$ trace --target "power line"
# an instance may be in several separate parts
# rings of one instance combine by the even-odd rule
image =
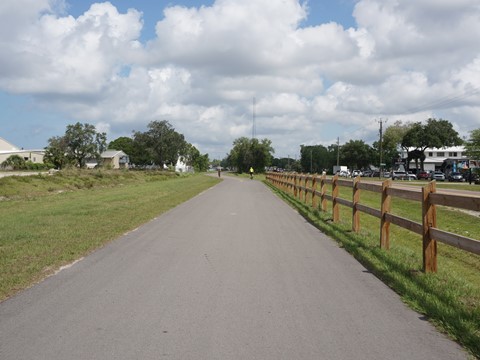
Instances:
[[[463,100],[467,98],[480,93],[480,87],[476,87],[468,91],[463,94],[454,96],[450,95],[445,96],[424,105],[412,108],[407,110],[404,114],[411,114],[440,107],[445,107],[458,101]]]

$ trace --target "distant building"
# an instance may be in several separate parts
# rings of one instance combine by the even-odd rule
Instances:
[[[456,146],[455,147],[435,148],[427,148],[424,152],[425,156],[424,165],[424,171],[431,171],[440,170],[448,173],[451,171],[455,171],[468,168],[471,162],[476,165],[476,161],[470,160],[465,154],[465,146]],[[406,150],[402,149],[400,155],[402,159],[407,159],[408,154]],[[409,169],[415,169],[415,161],[411,161],[409,164]],[[408,150],[414,150],[412,148]],[[419,165],[420,167],[420,160]]]
[[[104,167],[110,167],[114,169],[128,169],[129,165],[129,156],[125,153],[123,151],[115,150],[107,150],[101,154],[102,161]]]
[[[4,139],[0,137],[0,163],[4,162],[8,158],[13,155],[17,155],[21,157],[26,161],[30,161],[34,163],[43,163],[45,152],[43,149],[36,150],[27,150],[21,149]]]
[[[91,169],[95,168],[100,165],[101,166],[113,169],[129,169],[129,156],[122,151],[116,150],[107,150],[100,155],[101,159],[101,164],[98,163],[97,159],[91,158],[86,160],[85,165],[87,169]]]

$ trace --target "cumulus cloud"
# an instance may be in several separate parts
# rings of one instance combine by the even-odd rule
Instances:
[[[480,33],[480,7],[477,0],[358,0],[352,12],[357,26],[348,28],[334,22],[304,25],[310,16],[307,2],[295,0],[216,0],[210,7],[167,6],[155,27],[156,37],[144,44],[140,39],[143,23],[141,10],[130,9],[124,14],[109,2],[95,3],[77,18],[68,14],[68,5],[65,1],[29,0],[3,0],[0,5],[0,89],[9,93],[33,95],[40,106],[66,114],[66,118],[93,123],[108,131],[110,140],[143,128],[152,120],[168,120],[203,152],[224,156],[237,136],[250,136],[252,123],[252,99],[256,98],[257,136],[271,138],[279,156],[293,155],[301,144],[321,143],[327,146],[339,136],[346,142],[355,136],[374,141],[378,131],[377,117],[419,121],[431,116],[449,118],[462,134],[480,126],[478,115],[480,99],[480,51],[477,44]]]
[[[121,64],[128,62],[138,46],[137,40],[142,26],[139,12],[130,9],[127,14],[119,14],[116,8],[110,3],[95,4],[83,15],[76,19],[71,16],[61,17],[52,11],[56,8],[49,2],[41,2],[35,7],[36,13],[27,12],[18,14],[20,26],[14,26],[7,32],[2,32],[7,39],[2,40],[7,43],[9,56],[3,56],[0,65],[0,86],[10,92],[39,94],[52,93],[70,94],[74,95],[99,92],[109,83]],[[24,1],[6,2],[18,5],[2,10],[0,14],[1,24],[14,11],[25,6]]]

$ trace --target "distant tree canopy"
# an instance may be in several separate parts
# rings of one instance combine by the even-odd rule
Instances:
[[[134,131],[132,138],[126,137],[121,137],[116,139],[109,144],[109,149],[122,150],[128,155],[132,164],[139,165],[157,165],[161,167],[165,165],[175,165],[179,158],[198,172],[207,171],[209,162],[208,154],[201,154],[197,148],[186,141],[183,134],[178,133],[168,121],[167,120],[149,122],[146,132]]]
[[[287,171],[295,171],[300,172],[302,171],[300,163],[300,161],[298,160],[287,157],[288,158],[273,158],[272,161],[271,166],[283,169]]]
[[[241,137],[233,141],[233,146],[227,158],[229,166],[236,168],[238,173],[248,172],[249,168],[253,167],[256,173],[263,173],[266,167],[270,166],[272,161],[274,150],[271,141],[268,139],[259,140],[254,138],[250,139],[246,137]]]
[[[447,120],[441,119],[437,120],[430,117],[425,125],[419,122],[412,124],[411,128],[406,131],[402,139],[401,146],[408,151],[408,160],[415,160],[416,166],[418,169],[418,159],[421,163],[421,169],[424,169],[423,162],[425,159],[424,151],[428,148],[438,148],[462,145],[463,141],[459,136],[459,134],[454,130],[452,124]]]
[[[363,169],[367,167],[371,164],[375,163],[375,155],[372,147],[361,140],[351,140],[340,147],[340,163],[347,166],[351,169]]]
[[[77,122],[76,124],[67,126],[65,135],[60,137],[53,137],[48,140],[48,145],[45,149],[45,154],[44,161],[52,164],[57,168],[62,168],[69,164],[83,168],[86,164],[86,160],[91,159],[95,159],[100,160],[100,155],[106,148],[106,134],[97,132],[94,126],[86,123],[84,124]]]
[[[208,154],[201,154],[197,148],[191,144],[187,144],[185,154],[183,159],[187,165],[193,166],[194,170],[198,172],[204,172],[208,170],[209,164],[209,158]]]
[[[400,120],[396,120],[393,125],[387,127],[384,132],[382,138],[382,149],[381,147],[382,155],[382,161],[380,161],[380,145],[379,141],[374,142],[372,147],[375,154],[375,161],[371,163],[379,166],[380,162],[385,163],[385,168],[392,168],[396,160],[400,157],[399,150],[401,146],[403,138],[406,132],[412,127],[412,123],[404,123]]]
[[[131,157],[134,152],[135,145],[133,139],[129,137],[120,137],[112,141],[108,144],[108,149],[122,151],[127,154]]]
[[[465,143],[466,155],[471,159],[480,160],[480,129],[477,129],[470,132],[470,136],[469,138]]]
[[[321,173],[325,169],[332,168],[335,160],[335,153],[331,153],[325,146],[321,145],[300,145],[300,160],[301,168],[303,172],[316,173]]]
[[[178,133],[168,121],[164,120],[160,121],[153,121],[148,124],[148,130],[145,132],[134,132],[133,139],[140,153],[134,155],[140,155],[137,162],[141,164],[152,163],[162,166],[168,164],[175,164],[179,156],[186,154],[188,144],[185,140],[183,134]]]

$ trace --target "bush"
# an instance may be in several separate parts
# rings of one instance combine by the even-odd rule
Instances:
[[[18,155],[12,155],[6,159],[1,165],[4,168],[10,168],[13,170],[22,170],[26,168],[26,164],[24,159]]]

